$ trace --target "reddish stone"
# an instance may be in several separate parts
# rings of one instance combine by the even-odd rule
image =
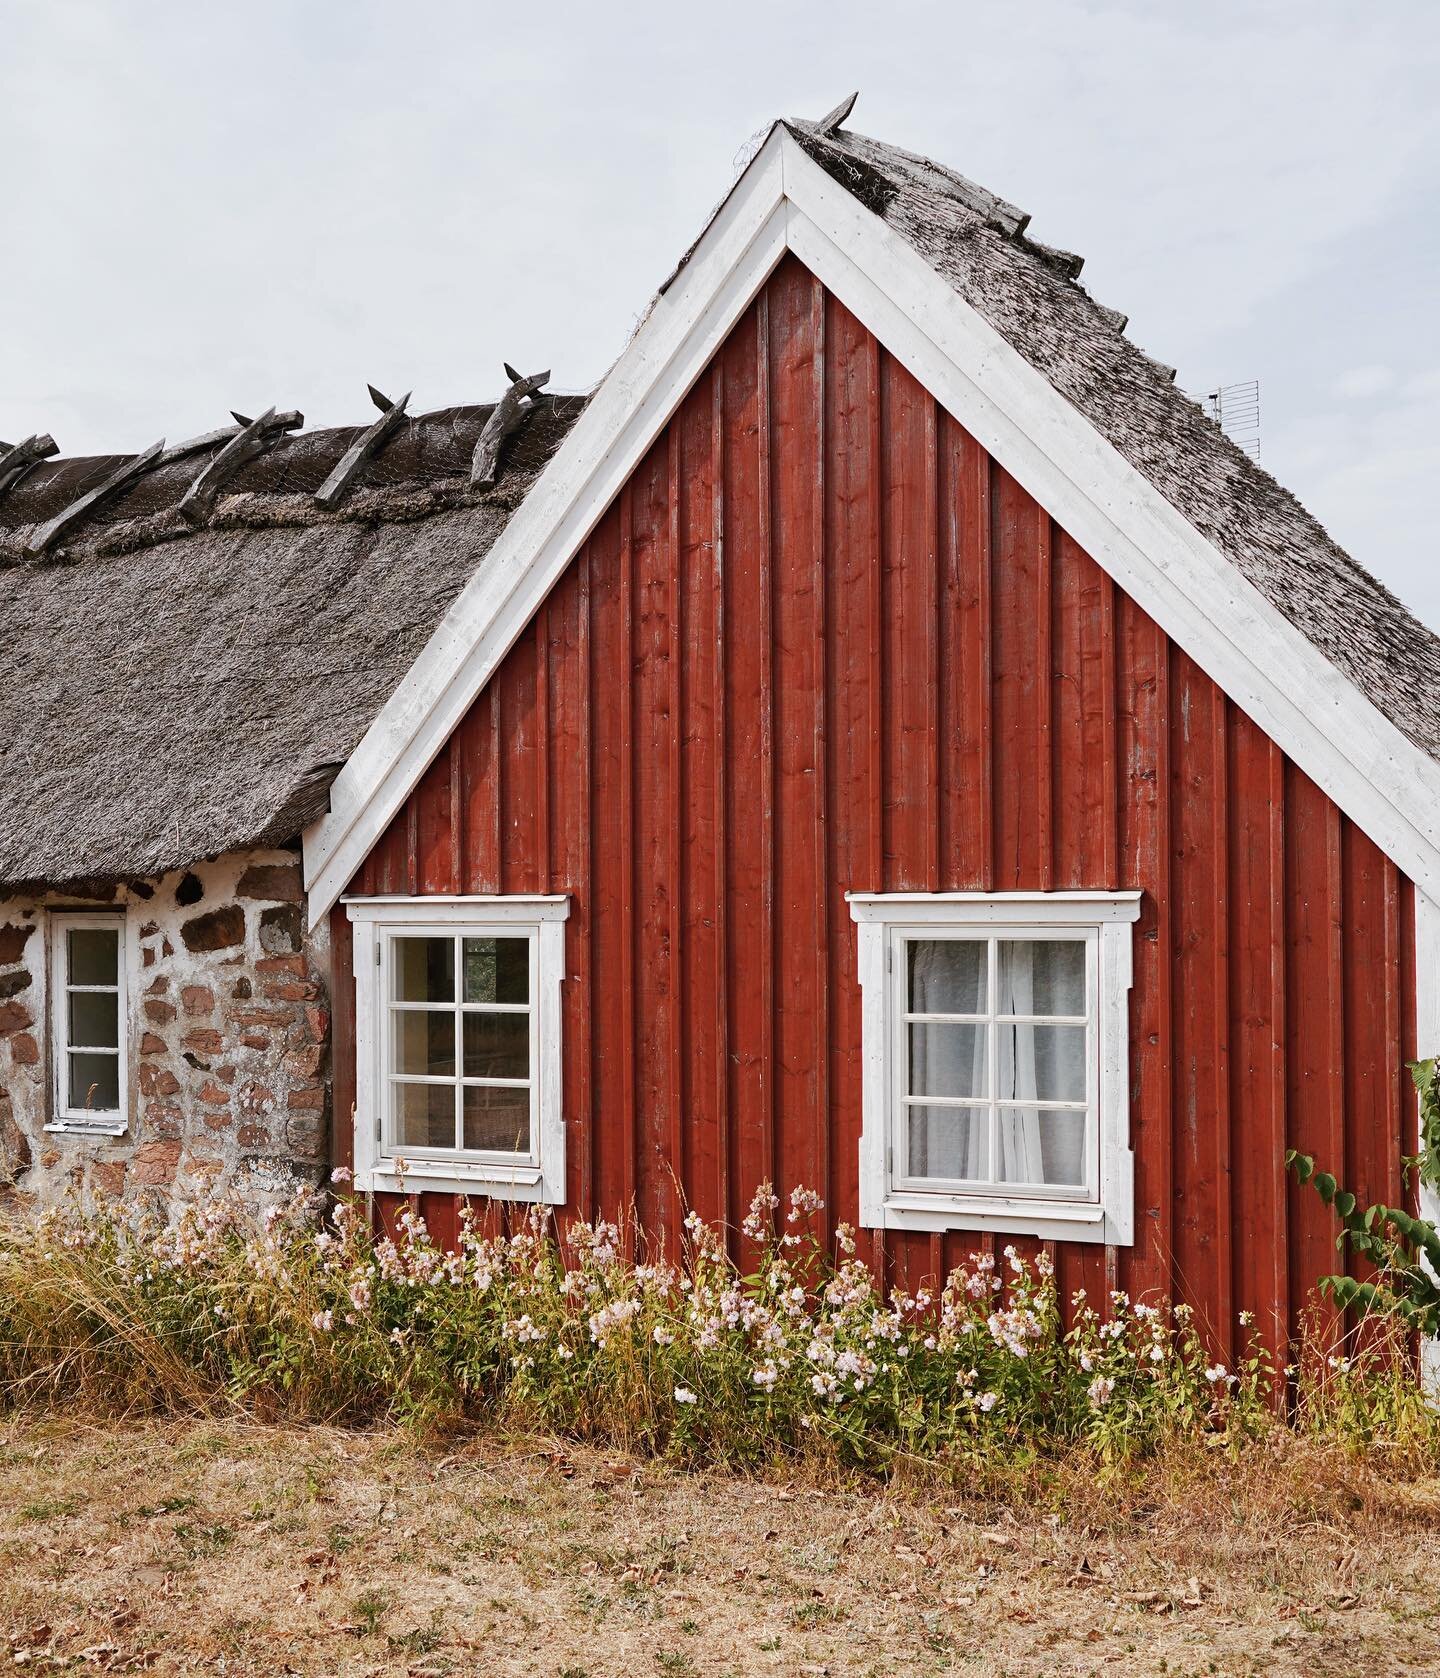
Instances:
[[[202,1056],[220,1054],[223,1049],[223,1040],[219,1031],[210,1027],[195,1027],[186,1032],[182,1039],[183,1045],[194,1054]]]
[[[0,1036],[22,1030],[33,1023],[33,1015],[21,1002],[11,999],[0,1003]]]
[[[39,1045],[35,1036],[28,1032],[19,1032],[12,1036],[10,1043],[12,1058],[16,1065],[37,1065],[40,1057]]]
[[[243,1087],[239,1094],[239,1102],[242,1113],[251,1116],[260,1116],[273,1109],[276,1099],[274,1092],[262,1084],[250,1083]]]
[[[173,1022],[177,1016],[177,1011],[174,1006],[168,1003],[155,1000],[147,1000],[143,1006],[146,1018],[152,1023],[158,1025],[165,1025]]]
[[[270,1133],[267,1127],[253,1123],[248,1123],[241,1126],[236,1133],[236,1139],[239,1146],[246,1149],[268,1148],[271,1140]]]
[[[262,1032],[251,1031],[243,1033],[239,1039],[241,1045],[251,1049],[262,1050],[268,1049],[271,1041],[268,1035]]]
[[[236,1076],[236,1068],[232,1065],[223,1065],[215,1068],[215,1076],[219,1082],[228,1086],[233,1084]]]
[[[253,994],[253,987],[250,979],[243,976],[237,979],[230,993],[233,999],[242,1000],[249,1000]]]
[[[53,1146],[43,1150],[39,1160],[43,1170],[52,1170],[59,1162],[61,1156]]]
[[[158,1068],[152,1065],[143,1065],[138,1070],[137,1079],[140,1093],[145,1096],[169,1096],[178,1093],[181,1087],[178,1078],[167,1068]]]
[[[255,963],[256,971],[261,974],[287,974],[303,979],[306,974],[306,962],[303,955],[291,954],[266,956]]]
[[[313,1080],[317,1075],[327,1052],[322,1044],[289,1051],[284,1057],[283,1064],[286,1072],[298,1080]]]
[[[271,865],[255,864],[246,869],[236,887],[237,895],[247,899],[275,902],[300,902],[304,896],[301,869],[293,865]]]
[[[203,1153],[193,1150],[186,1157],[183,1169],[189,1174],[211,1181],[223,1173],[225,1166],[224,1158],[218,1154]]]
[[[142,938],[150,938],[158,935],[160,930],[158,923],[151,921],[147,921],[140,926],[139,936]]]
[[[142,1036],[139,1052],[142,1056],[167,1053],[167,1046],[164,1040],[152,1033],[147,1031]]]
[[[169,989],[169,977],[162,975],[155,978],[147,988],[147,995],[160,995],[166,993]]]
[[[180,1108],[169,1102],[152,1102],[145,1108],[145,1123],[147,1132],[158,1138],[178,1138],[183,1133],[184,1119]]]
[[[110,1161],[95,1160],[90,1166],[90,1183],[93,1188],[112,1198],[119,1198],[123,1195],[127,1166],[124,1160]]]
[[[243,909],[234,904],[229,904],[210,912],[194,917],[182,926],[181,935],[187,949],[193,953],[208,953],[227,949],[243,943],[245,936],[245,915]]]
[[[19,962],[22,958],[25,945],[34,930],[34,926],[10,923],[0,926],[0,966],[7,966]]]
[[[291,1009],[255,1007],[255,1008],[232,1010],[230,1018],[237,1026],[286,1026],[293,1020],[294,1015]]]
[[[207,1104],[226,1106],[229,1101],[229,1092],[222,1086],[212,1079],[202,1084],[196,1093],[199,1100]]]
[[[263,988],[266,999],[296,1002],[307,1002],[316,999],[320,994],[320,988],[317,983],[292,981],[285,983],[268,984]]]
[[[155,952],[152,948],[146,947],[141,951],[142,959],[142,966],[146,968],[152,967],[155,962]]]
[[[325,1095],[323,1087],[291,1089],[287,1099],[287,1107],[293,1111],[324,1111]]]
[[[174,948],[172,943],[168,936],[163,939],[161,952],[164,957],[168,958],[174,955]]]
[[[207,1016],[213,1012],[215,1004],[214,991],[209,986],[191,985],[182,988],[181,996],[184,1012],[191,1017]]]
[[[208,1109],[202,1113],[202,1118],[206,1127],[213,1131],[221,1131],[229,1128],[232,1122],[232,1116],[227,1106],[224,1110]]]
[[[130,1166],[135,1182],[148,1185],[164,1185],[172,1180],[180,1159],[181,1146],[178,1140],[164,1140],[147,1143],[137,1149]]]
[[[294,1156],[302,1158],[315,1158],[323,1151],[324,1137],[324,1126],[320,1117],[302,1114],[287,1119],[285,1134],[286,1149]]]
[[[307,1027],[312,1038],[317,1042],[324,1042],[328,1039],[330,1024],[330,1015],[328,1009],[316,1004],[309,1004],[304,1010]]]

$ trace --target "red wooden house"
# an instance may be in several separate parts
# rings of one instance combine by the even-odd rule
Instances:
[[[1022,213],[948,170],[827,123],[777,123],[343,770],[305,846],[311,920],[328,916],[334,952],[336,1154],[378,1198],[415,1192],[442,1229],[464,1195],[547,1203],[585,1218],[633,1207],[647,1229],[673,1231],[686,1205],[736,1224],[758,1182],[813,1185],[897,1282],[937,1275],[979,1246],[1050,1243],[1065,1288],[1171,1291],[1192,1301],[1224,1346],[1242,1310],[1284,1325],[1333,1258],[1330,1215],[1282,1169],[1288,1145],[1315,1153],[1364,1195],[1397,1199],[1414,1124],[1403,1060],[1433,1042],[1440,856],[1440,644],[1223,433],[1078,285],[1079,259],[1033,241]]]

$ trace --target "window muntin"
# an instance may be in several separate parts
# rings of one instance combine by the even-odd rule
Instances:
[[[1010,929],[1002,933],[939,929],[894,931],[890,965],[900,993],[893,1002],[898,1038],[894,1058],[896,1085],[893,1175],[900,1186],[919,1191],[1094,1200],[1098,1191],[1098,1061],[1096,1031],[1096,932],[1092,929]]]
[[[387,1151],[411,1157],[463,1155],[528,1160],[535,1159],[537,1044],[533,1024],[536,1005],[538,934],[535,929],[416,931],[398,929],[384,936],[388,956],[386,1093],[383,1140]]]
[[[126,993],[124,918],[120,915],[68,914],[54,916],[51,1011],[54,1082],[54,1122],[64,1127],[112,1130],[124,1127],[126,1104]]]

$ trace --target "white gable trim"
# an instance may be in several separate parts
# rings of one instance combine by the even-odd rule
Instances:
[[[780,258],[790,249],[1218,685],[1423,889],[1440,898],[1440,767],[1409,741],[1038,372],[903,240],[833,180],[778,126],[713,220],[675,282],[655,308],[334,784],[330,812],[306,834],[305,852],[312,921],[327,912],[535,610]]]

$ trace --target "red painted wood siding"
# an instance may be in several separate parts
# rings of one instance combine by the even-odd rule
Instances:
[[[1293,1144],[1342,1169],[1360,1194],[1397,1200],[1405,1091],[1401,1064],[1412,1007],[1409,882],[792,258],[744,316],[361,871],[357,892],[571,892],[564,1002],[570,1211],[590,1216],[632,1204],[650,1228],[674,1228],[682,1195],[705,1216],[737,1222],[759,1180],[818,1186],[833,1218],[856,1218],[861,1016],[846,890],[1143,888],[1131,1008],[1131,1069],[1138,1240],[1132,1249],[1063,1246],[1055,1254],[1065,1288],[1167,1290],[1194,1303],[1226,1348],[1242,1307],[1273,1324],[1290,1320],[1333,1257],[1331,1220],[1315,1195],[1286,1185],[1281,1154]],[[960,1261],[983,1237],[863,1238],[878,1268],[913,1284]],[[351,1053],[343,912],[337,914],[337,1057]],[[337,1111],[352,1100],[354,1068],[338,1067]]]

